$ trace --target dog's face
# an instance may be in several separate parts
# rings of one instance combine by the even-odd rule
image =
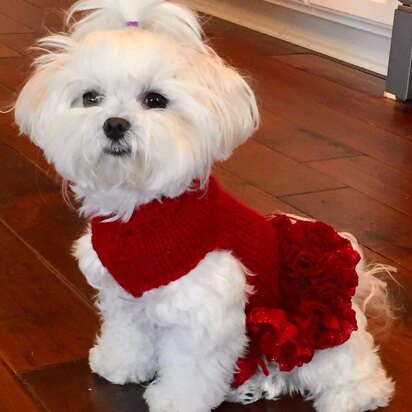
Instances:
[[[98,31],[91,33],[81,40],[58,36],[49,41],[60,49],[39,59],[36,72],[23,89],[16,104],[16,119],[22,131],[30,136],[35,143],[43,149],[48,159],[65,179],[91,189],[104,189],[116,186],[145,193],[146,197],[173,196],[185,189],[195,179],[206,178],[213,161],[226,159],[235,147],[249,137],[259,120],[254,96],[247,84],[237,72],[223,64],[217,56],[182,45],[161,35],[132,29],[117,31]]]

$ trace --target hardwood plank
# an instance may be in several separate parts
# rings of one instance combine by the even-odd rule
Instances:
[[[382,97],[385,89],[385,79],[372,75],[354,67],[348,66],[336,61],[317,55],[309,54],[299,54],[275,57],[275,59],[287,65],[294,67],[321,78],[332,81],[348,88],[355,90],[364,94],[380,98]]]
[[[346,186],[306,166],[275,152],[260,144],[254,141],[249,141],[236,150],[234,154],[231,158],[219,166],[237,176],[274,196],[282,196],[286,195],[332,189]]]
[[[38,36],[31,33],[24,33],[22,34],[4,34],[0,35],[0,41],[8,47],[16,51],[22,55],[29,56],[33,54],[33,52],[29,50],[33,45],[34,47]]]
[[[229,172],[217,166],[215,166],[213,170],[213,174],[218,180],[221,185],[230,193],[239,200],[262,214],[267,215],[277,213],[288,213],[292,214],[303,215],[303,212],[296,209],[252,185]]]
[[[285,396],[280,399],[275,401],[265,400],[261,400],[253,404],[248,405],[244,405],[229,403],[223,403],[220,407],[215,410],[218,412],[263,412],[261,411],[270,412],[315,412],[311,402],[302,400],[300,397],[292,398]]]
[[[75,1],[76,0],[26,0],[27,2],[39,7],[43,8],[50,7],[63,8],[67,8],[72,5]]]
[[[286,42],[286,47],[280,39],[278,43],[274,42],[267,43],[263,42],[256,43],[234,37],[230,37],[230,43],[228,43],[228,36],[227,38],[223,32],[224,37],[214,36],[207,38],[207,42],[218,54],[222,58],[232,63],[232,57],[233,49],[243,48],[259,55],[260,56],[267,56],[288,55],[294,51],[289,48]],[[299,53],[306,53],[305,50]]]
[[[233,48],[244,48],[252,50],[262,56],[277,55],[285,55],[300,53],[306,53],[311,52],[307,49],[293,44],[258,32],[215,17],[211,17],[203,15],[204,25],[204,30],[213,47],[219,48],[222,53],[224,48],[231,55],[227,46],[229,42]]]
[[[285,85],[292,85],[300,94],[311,98],[329,107],[354,117],[362,121],[370,123],[389,131],[401,135],[406,135],[412,133],[412,127],[409,120],[412,112],[412,105],[393,101],[383,97],[375,98],[340,85],[332,81],[324,79],[307,72],[295,68],[281,62],[275,58],[267,60],[266,66],[271,72],[272,76]]]
[[[5,113],[0,113],[0,140],[21,154],[38,168],[42,170],[47,174],[50,172],[50,176],[56,177],[53,170],[44,159],[42,151],[36,146],[25,136],[20,136],[19,130],[14,120],[14,114],[12,109],[17,96],[15,92],[9,88],[2,85],[1,82],[5,73],[12,72],[10,73],[16,72],[9,66],[8,68],[4,63],[5,61],[0,59],[0,109],[7,112]],[[15,79],[10,82],[13,83]]]
[[[331,140],[352,148],[399,169],[412,173],[412,141],[376,127],[372,124],[362,120],[317,101],[313,95],[303,94],[299,83],[295,81],[295,76],[285,64],[283,68],[282,77],[272,70],[274,65],[268,64],[267,59],[241,49],[233,49],[231,53],[231,59],[234,64],[250,74],[254,80],[252,84],[257,91],[258,99],[261,107],[276,115],[295,122],[303,128],[324,136]],[[333,94],[333,90],[325,90],[325,98]],[[316,96],[317,92],[314,88],[313,92]]]
[[[7,366],[0,362],[0,384],[2,395],[0,398],[0,410],[5,412],[10,411],[39,412],[44,409],[37,405],[19,383],[15,376],[11,373]]]
[[[72,243],[77,239],[84,229],[85,223],[78,215],[65,204],[60,193],[60,187],[36,168],[33,164],[24,159],[16,152],[0,141],[0,179],[2,183],[2,190],[0,196],[0,220],[19,236],[57,270],[85,296],[90,298],[94,295],[94,291],[88,284],[80,272],[74,259],[70,254]]]
[[[90,373],[86,360],[72,363],[59,365],[25,373],[20,376],[35,395],[40,399],[50,412],[76,412],[80,411],[95,412],[130,412],[134,411],[147,412],[148,408],[142,398],[144,388],[139,385],[112,385],[99,377]],[[389,343],[382,350],[384,359],[390,373],[396,380],[399,386],[394,399],[388,408],[382,409],[382,411],[393,412],[403,412],[407,410],[409,397],[408,384],[411,374],[410,367],[410,352],[400,351],[405,347],[404,342],[400,341],[398,336],[394,335]],[[254,404],[244,406],[239,404],[225,403],[215,410],[219,412],[256,412],[260,411],[275,412],[310,412],[314,410],[310,402],[303,401],[298,398],[292,400],[286,397],[276,401],[260,401]],[[399,358],[399,354],[404,362],[399,364],[393,360]],[[395,342],[395,346],[390,345]]]
[[[43,17],[43,10],[23,0],[14,0],[12,1],[0,2],[0,13],[1,13],[19,23],[20,23],[34,31],[38,30],[41,24]]]
[[[4,44],[2,43],[0,43],[0,58],[3,58],[14,57],[21,56],[17,52],[11,49]]]
[[[81,361],[59,365],[21,374],[21,378],[35,395],[41,400],[49,412],[77,412],[81,411],[94,412],[115,412],[130,411],[149,412],[142,395],[144,388],[139,385],[113,385],[98,376],[91,373],[86,360]]]
[[[265,93],[260,90],[262,104],[270,112],[283,117],[298,124],[305,132],[315,135],[365,154],[373,158],[405,172],[412,174],[412,141],[395,135],[367,124],[352,117],[321,105],[313,101],[300,98],[293,90],[281,91],[281,86],[277,88],[276,100],[268,97],[263,99],[262,94],[270,93],[271,86]]]
[[[54,168],[50,165],[48,163],[44,157],[42,150],[35,145],[25,136],[20,136],[17,127],[14,123],[13,115],[11,113],[3,115],[0,115],[0,140],[15,150],[32,163],[40,170],[60,185],[61,184],[61,180]],[[0,84],[0,97],[2,94],[2,87]],[[4,104],[5,107],[8,107],[8,104]]]
[[[65,364],[25,373],[21,375],[23,380],[42,402],[50,412],[76,412],[80,411],[95,412],[148,412],[148,409],[142,397],[144,387],[131,384],[122,386],[118,385],[112,385],[99,377],[90,373],[86,360],[72,363]],[[271,401],[261,401],[255,404],[244,406],[237,404],[226,403],[216,409],[216,412],[246,411],[251,412],[263,411],[282,412],[314,412],[310,402],[304,402],[298,399],[283,399],[275,402]]]
[[[27,33],[31,32],[31,29],[17,22],[2,14],[0,14],[0,32],[1,34],[12,33]]]
[[[12,57],[14,58],[2,59],[0,61],[0,83],[6,86],[10,89],[14,91],[19,91],[22,86],[29,75],[31,70],[30,68],[31,60],[26,57]]]
[[[271,113],[265,110],[261,110],[261,126],[254,136],[254,140],[262,144],[299,162],[348,157],[356,156],[362,153],[348,146],[342,142],[338,142],[330,139],[328,135],[319,133],[289,119],[284,118]]]
[[[409,270],[412,270],[412,220],[408,216],[378,202],[350,188],[292,196],[282,197],[282,200],[316,218],[332,224],[339,229],[353,233],[361,242],[374,251],[388,258]]]
[[[98,317],[95,311],[78,294],[61,282],[37,256],[29,250],[8,231],[0,225],[0,248],[3,252],[0,270],[2,274],[0,292],[0,356],[14,372],[20,371],[84,357],[93,343],[98,326]]]
[[[394,333],[389,336],[385,342],[381,344],[381,348],[380,353],[384,364],[388,371],[389,375],[393,377],[396,384],[395,391],[395,395],[388,407],[381,410],[389,412],[401,412],[408,411],[411,406],[411,400],[410,383],[412,380],[412,372],[410,366],[412,363],[412,341]]]
[[[51,181],[36,170],[33,166],[23,159],[13,150],[0,141],[0,175],[2,178],[2,195],[0,199],[1,208],[4,209],[9,205],[16,206],[18,199],[27,196],[35,196],[41,194],[47,195],[58,192],[59,188]]]
[[[381,202],[406,214],[412,217],[412,176],[401,172],[393,168],[371,158],[366,156],[361,156],[344,159],[330,160],[308,163],[311,167],[336,179],[349,186],[354,188],[367,195]]]

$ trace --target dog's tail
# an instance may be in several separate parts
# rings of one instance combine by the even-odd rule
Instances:
[[[79,38],[92,31],[99,30],[116,30],[128,27],[162,33],[177,39],[183,43],[190,43],[201,49],[205,47],[202,40],[203,33],[197,14],[183,5],[163,0],[78,0],[69,10],[67,16],[67,23],[74,37]]]
[[[366,316],[373,319],[380,330],[387,330],[396,317],[394,305],[391,300],[388,290],[388,280],[392,280],[397,283],[393,275],[397,270],[393,266],[382,264],[366,264],[362,249],[357,240],[351,233],[338,233],[343,237],[347,239],[351,242],[352,246],[360,255],[361,259],[356,268],[359,278],[359,283],[354,298],[354,303],[358,305]]]

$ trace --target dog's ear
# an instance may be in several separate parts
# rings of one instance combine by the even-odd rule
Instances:
[[[181,43],[190,45],[202,50],[205,46],[202,40],[202,30],[196,13],[182,5],[163,0],[80,0],[73,5],[69,11],[67,21],[73,36],[79,38],[94,30],[111,30],[122,29],[128,26],[132,29],[146,30],[159,33],[175,39]],[[76,20],[77,15],[81,17]]]
[[[34,143],[43,148],[42,142],[46,133],[45,130],[52,121],[56,112],[63,108],[61,96],[64,95],[62,90],[56,90],[64,88],[64,83],[55,81],[56,75],[64,66],[69,52],[74,45],[74,41],[67,36],[61,35],[56,35],[43,38],[38,43],[39,49],[44,53],[34,61],[34,72],[21,91],[17,99],[15,106],[15,120],[21,132],[29,136]]]
[[[207,54],[203,53],[198,55],[202,63],[194,70],[197,73],[199,85],[200,83],[206,91],[200,97],[203,101],[203,103],[212,114],[215,125],[215,141],[212,147],[212,153],[215,160],[221,161],[227,159],[232,153],[235,148],[245,142],[259,126],[259,113],[255,96],[253,91],[245,79],[241,76],[237,70],[224,63],[215,53],[211,51]]]

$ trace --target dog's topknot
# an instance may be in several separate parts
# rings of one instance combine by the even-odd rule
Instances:
[[[79,0],[69,9],[67,21],[73,37],[79,38],[94,30],[114,30],[123,29],[128,26],[138,26],[140,30],[148,30],[168,35],[183,43],[187,43],[200,49],[205,48],[202,38],[202,30],[197,16],[194,12],[182,5],[163,0]]]

